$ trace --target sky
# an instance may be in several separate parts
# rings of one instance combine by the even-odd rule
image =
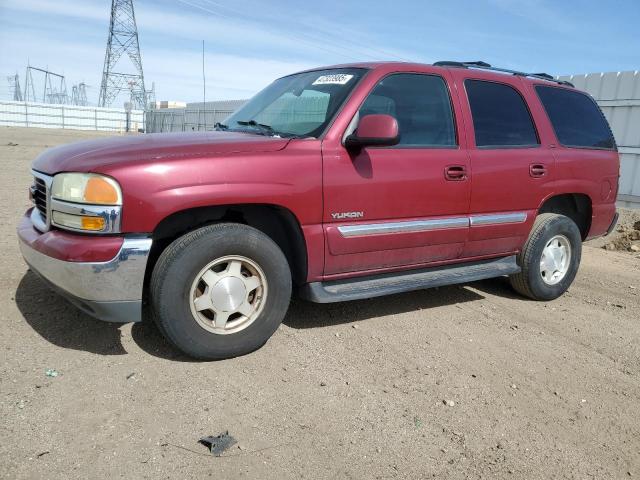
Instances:
[[[483,60],[495,66],[555,75],[640,69],[640,0],[579,1],[575,0],[396,0],[392,1],[364,0],[134,0],[146,86],[155,81],[156,100],[201,101],[203,93],[202,64],[202,40],[205,44],[206,100],[247,99],[276,78],[307,68],[360,61],[391,60],[431,63],[438,60]],[[86,82],[89,103],[97,104],[107,39],[111,0],[0,0],[0,100],[10,100],[10,92],[6,76],[18,73],[24,88],[26,63],[65,75],[69,94],[73,83]]]

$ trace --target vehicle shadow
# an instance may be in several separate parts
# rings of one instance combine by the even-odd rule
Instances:
[[[23,276],[16,290],[15,299],[18,308],[27,322],[42,338],[59,347],[90,352],[102,355],[123,355],[127,353],[121,342],[121,334],[120,329],[122,325],[100,321],[93,318],[74,307],[62,297],[53,291],[39,278],[29,270]]]
[[[403,293],[363,300],[324,304],[317,304],[295,298],[292,302],[283,323],[289,327],[299,329],[316,328],[363,321],[377,317],[400,314],[412,311],[435,308],[441,306],[480,300],[484,297],[462,285],[454,285],[455,286],[442,287]]]
[[[52,291],[32,271],[27,271],[21,280],[16,291],[15,300],[20,311],[27,322],[42,338],[59,347],[90,352],[101,355],[123,355],[128,353],[122,343],[122,324],[105,322],[95,319],[75,308],[62,297]],[[376,317],[399,314],[419,310],[426,310],[441,306],[481,300],[484,296],[462,285],[451,286],[410,292],[365,300],[328,304],[317,304],[294,298],[283,323],[290,328],[300,329],[317,328],[364,321]],[[144,322],[133,324],[131,331],[133,341],[144,351],[157,357],[170,360],[190,362],[194,360],[177,351],[160,333],[150,317],[150,312],[146,308],[143,314]],[[510,290],[500,279],[473,283],[474,289],[493,294],[511,296]]]
[[[124,355],[128,353],[123,345],[121,329],[125,324],[100,321],[79,310],[61,296],[50,289],[45,283],[29,270],[23,276],[16,290],[15,299],[18,308],[28,324],[43,338],[53,344],[62,348],[85,351],[101,355]],[[146,312],[146,321],[132,325],[132,338],[139,347],[150,354],[167,359],[183,361],[194,361],[172,347],[162,336],[150,319],[148,312]]]

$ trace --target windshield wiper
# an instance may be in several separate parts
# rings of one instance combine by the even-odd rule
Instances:
[[[226,125],[220,122],[216,122],[214,126],[214,129],[219,131],[222,130],[228,130],[228,125]]]
[[[244,121],[239,120],[235,122],[240,125],[246,126],[257,127],[263,134],[271,136],[278,136],[277,132],[269,125],[264,124],[256,122],[255,120],[251,119],[252,120]]]

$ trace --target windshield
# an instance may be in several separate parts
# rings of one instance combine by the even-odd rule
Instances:
[[[341,68],[294,74],[277,80],[253,97],[250,101],[216,127],[220,130],[247,131],[253,133],[286,137],[316,137],[321,134],[354,87],[365,73],[365,69],[349,68]]]

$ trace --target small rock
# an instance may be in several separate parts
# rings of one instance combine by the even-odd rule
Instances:
[[[45,375],[48,377],[50,377],[54,378],[58,376],[59,374],[60,373],[56,370],[54,369],[48,369],[45,371]]]
[[[454,407],[455,406],[455,402],[452,400],[446,400],[447,399],[443,400],[443,402],[444,404],[450,407]]]
[[[616,248],[614,244],[613,243],[609,243],[604,246],[604,249],[610,251],[614,251]]]
[[[127,381],[128,380],[132,378],[136,375],[136,372],[132,372],[126,376]]]
[[[323,387],[327,386],[327,383],[324,382],[320,382],[320,386]]]
[[[335,334],[336,337],[340,337],[340,335],[337,331]]]
[[[358,325],[354,324],[355,325],[352,325],[353,330],[354,329],[358,329],[359,328]]]
[[[640,252],[640,246],[634,244],[629,247],[630,251],[635,252]]]
[[[516,384],[511,384],[511,388],[513,389],[517,389],[517,388]]]

